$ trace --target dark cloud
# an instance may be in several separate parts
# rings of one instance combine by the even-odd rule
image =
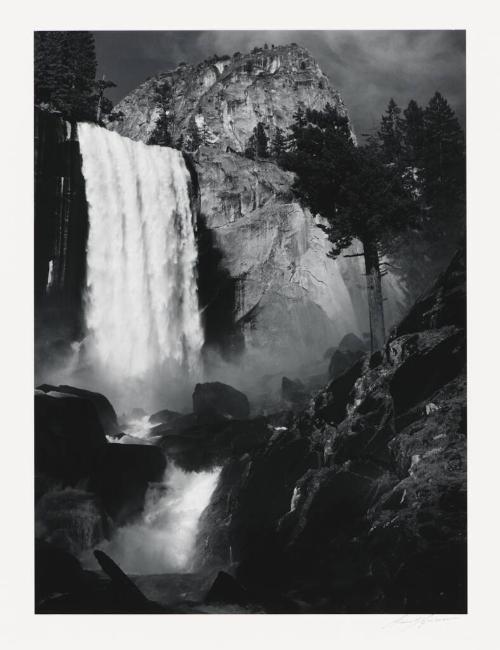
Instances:
[[[392,96],[403,108],[412,98],[425,105],[437,89],[448,99],[465,127],[465,31],[278,31],[200,31],[96,32],[96,48],[101,71],[119,85],[109,96],[116,102],[152,74],[172,68],[181,61],[196,63],[214,54],[231,54],[236,51],[246,52],[265,43],[283,44],[295,42],[308,48],[336,88],[341,92],[358,134],[373,131]]]

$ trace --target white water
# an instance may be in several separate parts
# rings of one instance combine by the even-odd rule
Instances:
[[[87,289],[85,316],[88,333],[85,346],[89,364],[103,382],[103,386],[120,383],[121,396],[128,392],[139,400],[167,377],[192,376],[196,374],[203,337],[197,298],[195,225],[191,211],[188,187],[189,175],[181,153],[173,149],[136,142],[94,125],[78,124],[78,132],[89,212],[89,230],[87,254]]]
[[[163,483],[149,486],[143,513],[140,521],[120,528],[110,541],[99,546],[126,572],[134,574],[157,574],[173,572],[177,573],[190,572],[193,568],[194,552],[199,519],[203,511],[207,506],[216,487],[221,468],[199,472],[185,472],[172,464],[167,468]]]

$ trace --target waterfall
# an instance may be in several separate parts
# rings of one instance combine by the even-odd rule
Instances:
[[[85,346],[92,365],[97,367],[109,382],[149,381],[158,383],[158,374],[167,371],[172,379],[180,369],[190,374],[196,372],[203,337],[198,305],[196,277],[197,252],[194,221],[190,206],[189,175],[181,153],[173,149],[136,142],[100,127],[83,123],[78,125],[78,132],[89,213],[89,231],[87,251],[87,287],[85,317],[88,334]]]
[[[167,468],[163,481],[158,484],[150,484],[146,497],[143,513],[139,520],[118,529],[109,541],[101,543],[99,547],[111,556],[125,572],[139,575],[168,573],[172,572],[183,573],[192,571],[194,567],[196,537],[200,516],[208,505],[213,492],[217,486],[221,468],[197,472],[186,472],[171,463]],[[92,559],[87,556],[82,558],[85,563],[92,567]]]

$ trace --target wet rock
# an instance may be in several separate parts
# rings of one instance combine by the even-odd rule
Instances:
[[[77,395],[50,390],[44,392],[37,390],[35,396],[35,468],[38,473],[61,479],[64,483],[73,485],[82,478],[89,475],[99,455],[106,445],[105,432],[94,399],[87,396]]]
[[[132,519],[141,512],[144,504],[144,499],[149,483],[161,481],[166,467],[166,459],[161,449],[150,445],[108,444],[103,450],[96,464],[89,481],[89,489],[99,496],[107,512],[117,524],[122,524]]]
[[[234,388],[226,384],[219,382],[196,384],[193,396],[193,410],[195,414],[200,416],[209,415],[207,416],[216,415],[229,416],[237,418],[248,418],[250,411],[250,406],[246,395]]]
[[[90,400],[95,406],[104,430],[107,435],[114,435],[120,432],[119,430],[116,413],[110,401],[102,394],[87,390],[67,385],[59,385],[56,390],[68,394],[76,395]]]

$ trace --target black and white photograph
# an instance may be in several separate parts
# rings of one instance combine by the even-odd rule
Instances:
[[[138,613],[357,614],[386,613],[463,613],[467,612],[465,31],[175,31],[38,31],[34,32],[35,552],[35,611],[39,614]]]
[[[353,3],[349,6],[217,2],[184,4],[94,2],[69,8],[62,0],[48,0],[44,6],[13,7],[0,44],[4,66],[2,175],[5,202],[2,223],[2,394],[0,645],[13,650],[134,649],[145,645],[199,650],[329,648],[487,648],[495,646],[498,523],[497,346],[498,317],[497,276],[498,76],[498,28],[493,11],[424,0],[418,5]]]

